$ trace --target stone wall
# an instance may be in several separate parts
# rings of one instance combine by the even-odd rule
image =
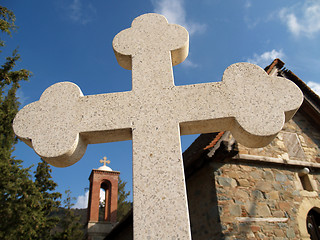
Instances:
[[[296,160],[314,162],[320,162],[320,131],[310,122],[304,117],[302,113],[298,112],[293,119],[286,123],[283,129],[273,141],[267,146],[263,148],[248,148],[240,144],[239,145],[239,154],[246,154],[279,158],[286,160]]]
[[[193,240],[221,239],[272,239],[276,240],[287,239],[310,239],[306,226],[306,217],[309,210],[315,206],[320,209],[319,191],[320,187],[320,169],[313,168],[307,176],[312,186],[312,190],[303,188],[301,177],[297,174],[304,166],[283,165],[264,162],[248,162],[241,160],[218,158],[211,158],[202,159],[207,164],[187,179],[187,187],[192,234]],[[310,122],[302,113],[298,112],[293,119],[289,121],[275,139],[267,146],[263,148],[248,148],[238,143],[239,154],[261,156],[306,162],[320,163],[320,130]]]
[[[301,239],[297,219],[300,206],[303,200],[307,198],[317,198],[317,192],[311,196],[305,193],[302,187],[297,173],[300,169],[284,166],[265,166],[256,164],[249,164],[232,160],[228,163],[220,162],[212,162],[207,166],[192,176],[187,183],[192,233],[193,240],[222,239],[273,239],[277,240],[284,239]],[[320,173],[314,171],[311,176],[315,181],[319,190]],[[256,217],[259,221],[254,221]]]

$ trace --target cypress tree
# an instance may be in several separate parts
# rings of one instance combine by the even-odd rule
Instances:
[[[65,200],[63,201],[64,205],[64,207],[59,224],[60,231],[59,231],[54,235],[53,239],[56,240],[76,240],[83,239],[84,234],[83,229],[84,231],[84,227],[80,222],[81,217],[80,216],[75,214],[75,212],[72,208],[74,204],[71,202],[76,198],[72,198],[70,195],[70,190],[66,190],[65,192],[66,196]]]
[[[57,212],[61,202],[57,199],[61,198],[61,193],[57,192],[53,192],[57,185],[52,179],[51,174],[51,169],[48,163],[47,163],[41,159],[41,163],[40,161],[35,172],[35,180],[34,182],[36,187],[41,194],[39,201],[40,201],[41,209],[43,216],[43,221],[37,232],[37,239],[51,239],[52,230],[54,229],[60,220],[58,216],[53,215],[54,212]]]
[[[120,176],[119,178],[118,189],[118,203],[117,216],[117,220],[118,222],[129,212],[132,207],[132,203],[131,202],[127,200],[127,198],[130,194],[130,191],[126,192],[125,187],[127,183],[127,182],[121,180]]]
[[[16,93],[20,86],[20,81],[27,80],[31,76],[31,72],[24,69],[16,70],[16,64],[20,60],[20,56],[15,49],[10,57],[3,58],[3,62],[0,68],[0,173],[0,239],[49,239],[43,237],[45,227],[49,227],[45,230],[50,232],[50,228],[54,226],[56,220],[50,217],[50,212],[60,204],[56,199],[60,197],[59,193],[52,193],[56,185],[51,179],[49,166],[44,163],[39,163],[36,173],[36,179],[33,183],[30,173],[30,168],[23,168],[22,161],[15,158],[13,154],[17,140],[12,128],[12,123],[14,118],[18,111],[19,103]],[[16,30],[14,13],[5,7],[0,6],[0,28],[2,36],[4,34],[11,36],[11,33]],[[0,48],[6,46],[1,36],[0,42]]]
[[[0,173],[0,239],[33,239],[37,234],[37,230],[42,220],[42,214],[38,211],[39,207],[39,200],[40,194],[33,182],[29,173],[29,169],[22,168],[20,160],[15,159],[12,155],[17,139],[14,134],[12,127],[13,120],[18,110],[19,104],[16,93],[20,86],[19,82],[23,80],[28,80],[31,74],[28,70],[23,69],[19,70],[14,70],[16,64],[20,57],[15,49],[11,56],[5,58],[3,63],[0,68]],[[15,21],[15,17],[13,12],[4,7],[0,6],[0,27],[1,33],[11,36],[12,31],[16,30]],[[0,38],[0,47],[5,47],[5,42]]]

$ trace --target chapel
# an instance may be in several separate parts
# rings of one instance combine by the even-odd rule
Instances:
[[[236,141],[230,132],[221,132],[202,134],[197,138],[183,154],[184,168],[186,181],[192,240],[203,240],[214,239],[218,240],[245,239],[304,239],[320,239],[320,202],[319,198],[320,180],[320,98],[298,77],[291,71],[285,68],[283,62],[279,59],[275,59],[265,70],[269,75],[283,77],[292,81],[300,88],[304,95],[303,104],[292,119],[286,123],[275,139],[268,146],[261,148],[247,148]],[[120,240],[133,239],[133,215],[131,210],[111,231],[104,240]]]

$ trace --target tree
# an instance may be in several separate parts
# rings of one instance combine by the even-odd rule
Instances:
[[[27,70],[23,69],[15,71],[13,70],[17,62],[20,58],[20,56],[17,52],[15,49],[11,57],[7,57],[5,61],[2,65],[0,69],[0,134],[1,148],[0,152],[1,156],[1,159],[6,159],[7,163],[11,159],[11,163],[18,164],[22,161],[14,160],[11,156],[14,150],[14,146],[17,142],[17,138],[16,138],[12,128],[12,123],[14,118],[18,111],[19,102],[16,96],[16,92],[20,86],[19,83],[22,80],[28,80],[31,74],[31,72]],[[13,12],[4,7],[0,6],[0,27],[1,33],[5,33],[11,36],[11,32],[16,29],[15,23],[15,17]],[[0,47],[5,47],[5,42],[0,39]]]
[[[125,189],[127,182],[121,180],[120,176],[119,178],[118,189],[118,202],[117,217],[117,221],[121,221],[122,218],[129,212],[132,207],[132,203],[129,201],[127,201],[128,196],[130,195],[130,191],[126,192]]]
[[[52,230],[57,225],[59,221],[59,217],[52,214],[57,211],[60,204],[59,198],[61,198],[61,193],[57,192],[53,192],[57,185],[51,178],[51,169],[48,163],[47,163],[41,159],[42,161],[38,163],[37,168],[35,172],[35,184],[36,188],[40,191],[41,195],[40,201],[41,209],[44,219],[42,223],[37,232],[38,234],[38,239],[50,239],[51,237],[50,229]]]
[[[40,204],[38,200],[41,194],[37,189],[31,178],[29,173],[30,169],[24,169],[21,165],[22,161],[15,159],[12,155],[17,139],[14,134],[12,127],[12,123],[15,116],[18,111],[19,103],[16,94],[22,80],[28,80],[31,74],[28,70],[23,69],[19,70],[14,70],[16,64],[20,57],[15,49],[11,56],[6,58],[0,69],[0,173],[0,239],[34,239],[37,235],[37,230],[43,220],[42,214],[39,210]],[[16,29],[15,22],[15,16],[13,12],[4,7],[0,6],[0,29],[2,34],[8,34],[10,37],[12,32]],[[0,38],[0,47],[5,47],[5,42]]]
[[[64,204],[64,210],[60,220],[59,227],[61,230],[57,232],[53,238],[55,240],[76,240],[83,239],[83,227],[81,223],[80,222],[80,216],[75,215],[74,211],[72,208],[73,204],[74,205],[71,201],[75,199],[70,197],[70,190],[65,190],[66,198],[63,202]]]

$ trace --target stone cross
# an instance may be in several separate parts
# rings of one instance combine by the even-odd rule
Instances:
[[[100,160],[100,163],[103,163],[103,166],[106,166],[106,164],[110,164],[110,160],[107,160],[107,157],[102,157],[104,158]]]
[[[19,138],[33,148],[45,160],[55,166],[62,167],[72,165],[82,157],[88,144],[127,140],[132,139],[133,147],[133,177],[134,239],[191,239],[180,138],[180,134],[194,134],[230,130],[238,142],[250,147],[261,147],[267,145],[283,127],[284,122],[289,120],[297,110],[303,101],[302,93],[291,81],[278,77],[268,76],[264,70],[255,65],[247,63],[236,63],[226,69],[221,82],[215,82],[182,86],[174,86],[172,66],[183,62],[188,55],[189,37],[186,29],[178,25],[168,23],[164,16],[156,14],[145,14],[135,19],[130,28],[121,31],[113,40],[113,47],[118,62],[122,67],[132,70],[132,91],[84,96],[78,86],[69,82],[57,83],[45,90],[39,101],[29,104],[18,113],[14,121],[14,131]]]

